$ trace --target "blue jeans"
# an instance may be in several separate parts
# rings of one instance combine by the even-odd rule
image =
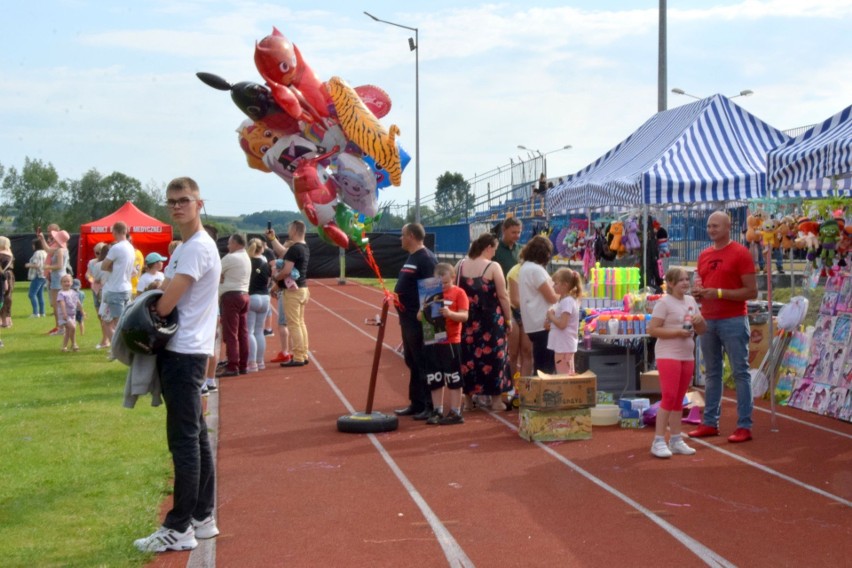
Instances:
[[[102,291],[102,301],[108,305],[109,311],[109,319],[104,318],[104,321],[110,321],[119,319],[130,300],[131,296],[131,291],[121,292],[112,292]]]
[[[253,294],[249,296],[249,308],[247,316],[247,324],[249,339],[249,352],[248,361],[250,362],[263,363],[266,347],[266,342],[264,332],[264,322],[269,309],[270,299],[269,294]]]
[[[46,283],[46,278],[40,277],[35,277],[30,283],[28,291],[28,296],[32,305],[33,315],[39,315],[44,316],[45,314],[44,290]]]
[[[202,520],[212,514],[215,494],[215,473],[207,426],[202,412],[201,391],[208,359],[206,355],[188,355],[165,350],[157,355],[157,367],[160,377],[167,415],[166,433],[174,467],[174,482],[173,507],[166,516],[162,526],[183,532],[189,526],[191,519]]]
[[[737,427],[750,429],[752,425],[753,397],[748,362],[750,329],[747,316],[715,320],[707,320],[707,331],[701,336],[700,341],[706,372],[705,398],[706,398],[703,419],[705,425],[718,428],[721,408],[723,363],[723,351],[727,354],[732,370],[736,391],[738,420]]]

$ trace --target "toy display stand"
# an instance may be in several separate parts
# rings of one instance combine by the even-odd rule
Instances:
[[[377,323],[371,324],[379,327],[370,380],[366,408],[364,412],[354,412],[340,417],[337,421],[337,430],[345,433],[376,433],[394,431],[398,428],[398,420],[396,416],[372,411],[378,370],[382,349],[389,306],[390,301],[386,299],[383,304],[380,318]]]

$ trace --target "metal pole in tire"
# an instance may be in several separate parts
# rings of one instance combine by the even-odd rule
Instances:
[[[379,328],[370,378],[366,408],[364,412],[357,412],[342,416],[337,421],[337,431],[348,433],[373,433],[393,431],[398,428],[398,420],[397,416],[372,411],[379,364],[381,356],[390,300],[385,297],[379,322],[377,324]]]

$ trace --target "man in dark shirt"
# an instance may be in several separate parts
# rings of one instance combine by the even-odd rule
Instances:
[[[519,262],[519,254],[521,247],[518,243],[522,230],[522,224],[520,220],[515,217],[509,217],[502,222],[500,239],[495,253],[494,260],[499,263],[504,273],[504,278],[508,274],[509,270]]]
[[[401,305],[398,312],[402,335],[405,361],[410,370],[409,389],[410,405],[394,411],[399,416],[412,416],[416,420],[426,420],[432,412],[431,395],[425,379],[423,352],[423,332],[421,324],[416,318],[420,305],[417,281],[426,278],[433,277],[437,260],[434,254],[424,245],[425,233],[423,226],[418,223],[410,223],[403,227],[401,233],[401,245],[409,254],[400,272],[395,289]]]

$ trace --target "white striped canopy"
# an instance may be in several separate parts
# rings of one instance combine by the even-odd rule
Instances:
[[[767,184],[771,197],[793,197],[816,198],[832,195],[849,195],[852,191],[852,105],[798,136],[780,145],[769,152],[767,156]]]
[[[547,208],[555,213],[605,206],[668,205],[747,200],[765,195],[766,179],[765,168],[767,151],[790,139],[783,132],[763,122],[722,95],[717,95],[658,113],[627,138],[600,158],[547,193]]]

